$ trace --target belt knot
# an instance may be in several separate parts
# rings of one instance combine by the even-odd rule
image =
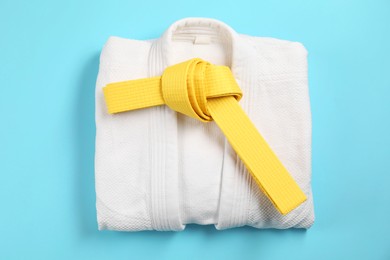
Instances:
[[[212,117],[209,112],[207,105],[207,100],[221,97],[232,96],[238,101],[242,98],[242,92],[233,76],[231,70],[226,66],[220,66],[211,64],[199,58],[195,58],[188,61],[173,65],[167,68],[164,72],[161,81],[163,98],[165,102],[171,109],[201,121],[212,121]]]

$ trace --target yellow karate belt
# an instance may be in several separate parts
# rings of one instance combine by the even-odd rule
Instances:
[[[282,214],[287,214],[307,199],[302,191],[249,119],[238,103],[242,96],[242,92],[235,80],[229,67],[213,65],[198,58],[196,58],[166,68],[162,76],[156,77],[132,80],[108,84],[103,90],[109,114],[167,104],[171,109],[204,122],[214,120],[226,137],[229,142],[261,189]]]

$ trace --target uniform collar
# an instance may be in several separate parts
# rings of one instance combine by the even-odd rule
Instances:
[[[245,66],[253,57],[253,47],[233,29],[225,23],[214,19],[206,18],[184,18],[186,19],[179,20],[170,25],[158,40],[153,41],[149,59],[150,73],[153,76],[161,74],[166,67],[172,65],[171,55],[175,50],[172,43],[175,39],[178,39],[191,41],[204,40],[219,41],[225,45],[225,47],[228,64],[236,78],[240,77],[242,70]]]

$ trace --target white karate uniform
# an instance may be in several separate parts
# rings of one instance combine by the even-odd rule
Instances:
[[[99,229],[131,231],[146,230],[183,230],[187,223],[214,224],[217,230],[247,225],[259,228],[309,228],[314,220],[313,202],[311,188],[311,119],[307,73],[307,50],[299,43],[269,38],[255,37],[239,34],[227,25],[217,20],[201,18],[187,18],[173,23],[160,38],[146,41],[110,37],[104,47],[100,59],[100,67],[96,87],[96,145],[95,166],[97,213]],[[259,188],[220,130],[214,122],[204,123],[176,112],[165,106],[159,106],[110,115],[107,111],[102,89],[108,83],[155,76],[160,76],[166,67],[196,57],[198,57],[217,65],[229,66],[244,95],[240,103],[248,116],[309,199],[287,215],[281,215]]]

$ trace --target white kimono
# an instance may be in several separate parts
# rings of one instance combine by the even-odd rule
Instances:
[[[96,143],[95,166],[97,213],[99,229],[130,231],[147,230],[183,230],[188,223],[195,223],[205,225],[214,224],[217,230],[247,225],[259,228],[309,228],[314,220],[313,204],[311,188],[311,119],[307,73],[307,51],[300,43],[268,38],[255,37],[239,34],[225,24],[217,20],[201,18],[189,18],[178,21],[171,25],[159,39],[144,41],[110,37],[102,50],[99,73],[96,86]],[[243,109],[309,199],[285,216],[281,215],[259,188],[220,130],[214,122],[204,123],[176,112],[165,106],[159,106],[110,115],[107,111],[102,89],[108,83],[161,75],[166,67],[196,57],[198,57],[217,65],[229,66],[244,95],[240,103]]]

